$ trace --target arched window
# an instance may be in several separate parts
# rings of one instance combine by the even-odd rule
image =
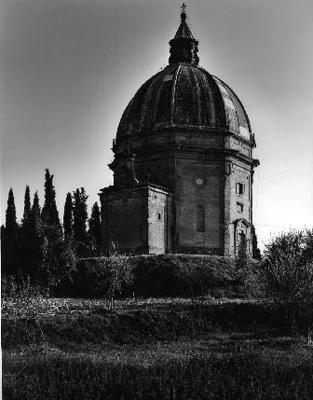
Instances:
[[[198,205],[196,211],[196,231],[199,232],[205,232],[205,209],[203,205]]]

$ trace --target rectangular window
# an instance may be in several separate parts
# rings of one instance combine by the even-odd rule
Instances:
[[[244,207],[245,206],[241,203],[237,202],[237,212],[239,213],[243,213]]]
[[[245,194],[244,193],[244,184],[242,183],[237,183],[236,186],[236,194],[241,195]]]
[[[205,232],[205,209],[203,205],[198,205],[196,209],[196,231],[199,232]]]
[[[161,213],[158,213],[158,220],[161,220]]]

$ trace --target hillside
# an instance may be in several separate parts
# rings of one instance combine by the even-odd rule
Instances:
[[[118,301],[114,311],[108,311],[106,302],[102,300],[56,299],[33,299],[33,301],[3,302],[2,323],[3,372],[3,393],[5,399],[182,399],[309,399],[313,397],[313,348],[307,345],[305,336],[290,337],[278,312],[261,301],[217,300],[208,298],[202,302],[185,299],[155,299]]]

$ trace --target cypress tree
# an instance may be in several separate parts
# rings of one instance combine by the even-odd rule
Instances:
[[[38,195],[37,190],[34,195],[33,202],[31,210],[31,217],[33,224],[37,227],[38,227],[40,219],[40,215],[41,211],[40,208]]]
[[[101,231],[100,212],[99,207],[97,202],[95,202],[92,208],[91,215],[91,216],[88,222],[89,222],[89,233],[91,250],[94,256],[98,256],[100,255],[101,247]]]
[[[64,235],[65,240],[70,240],[73,236],[73,210],[72,197],[70,193],[67,193],[66,199],[64,207],[63,223]]]
[[[73,208],[72,197],[70,193],[67,193],[66,199],[64,207],[63,222],[64,236],[63,249],[61,254],[62,272],[59,283],[57,293],[60,295],[64,295],[68,296],[72,291],[73,276],[72,275],[75,270],[76,272],[76,255],[74,242],[73,237]]]
[[[73,210],[73,216],[74,218],[73,223],[73,227],[74,239],[76,244],[77,252],[78,257],[84,257],[88,256],[89,250],[88,246],[87,225],[87,220],[88,216],[87,209],[87,200],[88,196],[85,194],[85,190],[82,186],[82,188],[78,188],[74,191],[73,196],[74,201]]]
[[[53,183],[53,175],[50,174],[49,169],[46,169],[45,176],[45,202],[41,214],[40,227],[42,243],[42,261],[40,267],[40,277],[41,283],[50,289],[54,290],[58,283],[60,275],[62,271],[62,264],[61,257],[63,249],[63,242],[62,233],[55,197],[56,195]]]
[[[257,260],[261,260],[261,253],[259,248],[258,247],[257,235],[256,234],[254,225],[252,225],[252,257]]]
[[[30,191],[28,184],[25,189],[24,202],[24,209],[22,221],[18,236],[18,247],[19,265],[23,274],[30,275],[29,272],[30,266],[32,262],[32,242],[31,219],[31,214]]]
[[[25,189],[24,201],[24,205],[23,220],[22,219],[23,224],[27,223],[28,222],[30,218],[31,208],[30,193],[30,189],[28,185],[27,185]]]
[[[7,273],[6,269],[7,269],[6,265],[7,259],[7,247],[6,230],[5,225],[1,225],[1,269],[2,275],[3,275]]]
[[[60,224],[59,215],[57,209],[55,197],[56,196],[55,189],[53,183],[53,175],[50,175],[49,169],[46,169],[45,176],[45,202],[42,210],[41,217],[44,223],[51,225],[56,225],[60,230],[61,226]]]
[[[2,270],[4,274],[11,275],[17,275],[18,273],[18,236],[18,226],[16,216],[16,210],[13,192],[12,188],[9,189],[6,213],[5,229],[3,232],[4,239],[3,248],[4,252],[3,257]]]
[[[6,214],[6,226],[5,224],[6,230],[8,235],[10,235],[16,239],[17,231],[18,226],[16,218],[16,210],[13,192],[12,188],[10,188],[8,195],[7,207]]]
[[[32,280],[37,280],[39,276],[39,272],[43,257],[42,252],[42,244],[43,242],[41,233],[40,214],[39,198],[38,197],[37,191],[36,191],[33,198],[33,203],[30,212],[28,222],[26,226],[22,228],[27,236],[27,264],[24,270],[25,274],[29,275]]]

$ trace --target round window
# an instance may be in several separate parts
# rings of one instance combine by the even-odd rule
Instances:
[[[205,178],[201,176],[196,176],[198,177],[195,177],[194,181],[196,185],[200,187],[201,186],[205,185],[206,184],[206,180]]]

